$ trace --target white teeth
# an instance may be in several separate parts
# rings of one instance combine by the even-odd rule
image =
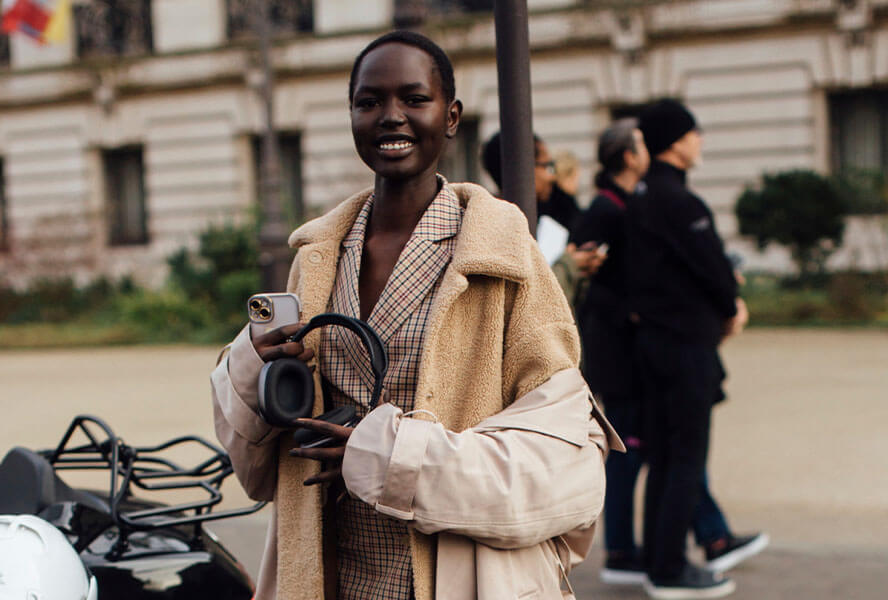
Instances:
[[[401,150],[406,149],[414,145],[412,142],[405,141],[401,142],[380,143],[379,145],[380,149],[385,150]]]

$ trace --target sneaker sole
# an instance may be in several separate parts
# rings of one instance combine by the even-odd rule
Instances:
[[[736,583],[732,580],[728,579],[715,586],[704,588],[660,587],[653,585],[649,580],[644,583],[644,589],[648,596],[656,600],[706,600],[720,598],[728,595],[734,592],[736,588]]]
[[[641,586],[647,581],[647,577],[644,572],[636,571],[629,571],[614,569],[602,568],[599,574],[600,579],[603,583],[611,585]]]
[[[705,563],[704,567],[711,572],[723,572],[731,569],[745,560],[761,552],[769,545],[770,539],[768,535],[763,533],[745,545],[716,559]]]

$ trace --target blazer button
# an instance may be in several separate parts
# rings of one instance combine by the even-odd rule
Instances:
[[[312,251],[309,255],[308,259],[311,264],[315,265],[319,265],[323,259],[322,254],[318,251]]]

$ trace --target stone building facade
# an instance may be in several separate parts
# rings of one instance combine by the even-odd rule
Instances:
[[[18,286],[33,277],[71,275],[79,281],[131,273],[146,284],[163,281],[165,257],[183,245],[194,245],[199,232],[209,224],[244,219],[256,207],[257,137],[262,129],[262,103],[255,84],[261,77],[255,43],[249,33],[247,0],[74,0],[75,17],[68,43],[41,47],[18,35],[0,45],[0,277]],[[529,0],[534,129],[554,149],[572,150],[584,169],[581,197],[589,197],[596,137],[611,118],[658,96],[683,98],[696,113],[705,133],[704,162],[692,175],[692,184],[713,207],[723,234],[751,267],[787,269],[786,253],[776,248],[760,254],[736,235],[733,206],[740,191],[764,172],[804,166],[826,172],[843,166],[888,167],[888,0]],[[443,170],[453,179],[481,179],[476,156],[480,142],[499,128],[494,27],[489,1],[329,0],[274,1],[275,124],[282,136],[285,186],[294,204],[315,215],[373,181],[352,148],[345,89],[352,60],[366,43],[398,22],[409,22],[441,44],[454,61],[458,95],[465,105],[465,124]],[[872,266],[884,248],[875,225],[862,218],[850,223],[847,247],[835,259],[837,265]]]

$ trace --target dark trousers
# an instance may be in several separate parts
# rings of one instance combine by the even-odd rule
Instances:
[[[607,482],[607,490],[604,507],[605,547],[608,552],[628,556],[636,556],[637,550],[634,535],[634,494],[639,472],[644,462],[644,456],[638,442],[638,430],[641,417],[640,400],[629,396],[603,395],[604,408],[608,419],[622,438],[627,448],[626,453],[613,452],[609,454],[605,465]]]
[[[683,340],[658,330],[645,328],[640,331],[637,340],[638,361],[644,389],[645,433],[649,471],[645,494],[645,508],[643,541],[645,568],[654,580],[670,578],[679,574],[686,563],[686,535],[692,525],[698,504],[708,448],[711,408],[718,389],[720,374],[716,345]]]
[[[625,432],[633,430],[632,425],[638,411],[629,398],[613,398],[609,401],[603,397],[607,417],[620,435],[627,447],[626,453],[611,452],[606,461],[607,492],[604,509],[604,532],[605,548],[608,554],[634,556],[638,554],[634,533],[634,510],[635,488],[640,471],[645,461],[644,451],[638,444],[638,438]],[[721,510],[709,489],[707,474],[704,470],[699,492],[699,501],[693,517],[692,528],[697,544],[703,546],[730,535],[730,528]]]
[[[709,490],[708,476],[704,470],[699,501],[693,522],[693,528],[696,544],[704,546],[731,535],[729,526],[723,514]]]

